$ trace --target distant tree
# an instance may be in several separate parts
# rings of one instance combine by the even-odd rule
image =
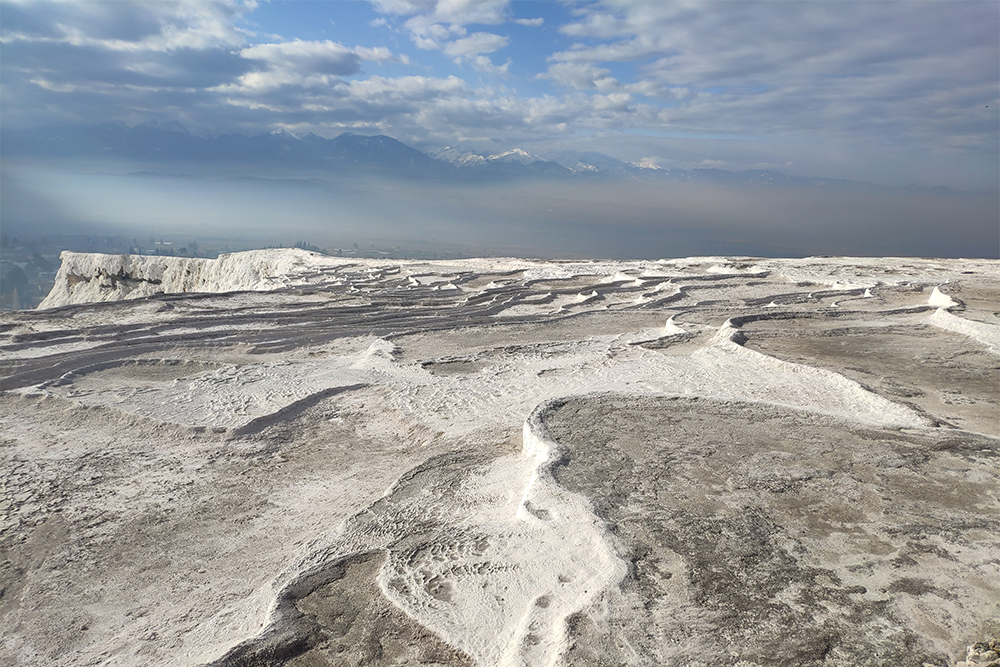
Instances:
[[[28,278],[24,271],[19,266],[15,266],[0,278],[0,293],[7,295],[12,294],[17,291],[24,295],[28,285]]]
[[[55,268],[51,262],[43,257],[39,252],[33,252],[32,263],[39,271],[50,271]]]
[[[0,248],[4,249],[9,248],[10,244],[10,240],[6,233],[2,233],[0,236]]]

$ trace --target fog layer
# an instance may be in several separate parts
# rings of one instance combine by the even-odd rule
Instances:
[[[943,189],[887,188],[859,184],[812,187],[777,185],[729,186],[703,183],[571,182],[557,179],[507,182],[487,185],[356,178],[351,179],[226,177],[114,171],[112,166],[60,168],[5,164],[2,182],[2,224],[6,234],[119,234],[150,237],[222,238],[243,246],[290,245],[301,240],[328,250],[358,244],[464,254],[563,257],[649,258],[725,254],[766,256],[839,255],[887,255],[957,257],[997,257],[1000,249],[998,193],[966,193]]]

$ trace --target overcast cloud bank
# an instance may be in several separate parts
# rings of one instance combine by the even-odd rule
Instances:
[[[701,6],[644,0],[578,4],[380,0],[370,3],[301,3],[282,6],[227,0],[216,2],[98,3],[2,2],[3,121],[6,128],[102,120],[179,122],[197,132],[265,132],[279,128],[333,138],[344,130],[394,136],[406,142],[498,149],[520,146],[533,150],[598,150],[620,159],[683,167],[711,164],[737,169],[779,167],[791,174],[978,190],[997,188],[1000,7],[995,2],[847,3],[720,3]]]

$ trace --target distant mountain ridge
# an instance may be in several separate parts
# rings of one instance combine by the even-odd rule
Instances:
[[[258,135],[224,134],[203,137],[191,134],[180,125],[139,124],[131,127],[117,123],[83,128],[54,128],[24,132],[3,132],[3,148],[8,155],[29,155],[47,157],[111,157],[137,160],[260,163],[338,170],[369,171],[396,176],[425,173],[438,165],[430,156],[390,137],[382,135],[368,136],[344,133],[330,140],[311,133],[300,137],[283,130]]]
[[[479,153],[459,150],[450,147],[438,150],[431,150],[430,155],[436,159],[452,165],[460,169],[500,174],[513,174],[531,172],[540,174],[561,175],[569,175],[573,172],[557,162],[546,160],[520,148],[516,148],[498,153]]]
[[[111,158],[160,162],[179,162],[256,164],[392,177],[478,182],[524,178],[597,179],[649,182],[693,182],[763,187],[781,185],[814,188],[877,188],[882,186],[839,179],[796,177],[764,170],[728,171],[717,169],[674,169],[654,168],[624,161],[596,152],[562,151],[542,158],[518,147],[498,153],[480,153],[447,147],[424,152],[386,135],[359,135],[347,132],[330,139],[311,133],[299,136],[282,129],[261,135],[225,134],[196,136],[178,123],[146,123],[130,126],[118,122],[99,125],[0,131],[4,155],[55,158]]]

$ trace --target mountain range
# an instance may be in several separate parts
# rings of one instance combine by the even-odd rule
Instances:
[[[699,182],[739,186],[791,186],[828,189],[881,187],[873,184],[839,179],[797,177],[766,170],[732,171],[717,169],[663,169],[620,160],[598,152],[563,151],[540,157],[518,147],[499,153],[465,151],[450,147],[431,149],[425,152],[385,135],[367,136],[346,132],[329,139],[314,134],[296,135],[281,129],[266,134],[248,135],[239,134],[195,135],[178,123],[150,123],[129,126],[123,123],[39,128],[27,130],[3,130],[0,136],[5,157],[121,159],[144,162],[194,162],[200,164],[236,164],[319,170],[345,174],[364,174],[427,180],[483,182],[542,177],[573,180],[590,179],[653,182]]]

